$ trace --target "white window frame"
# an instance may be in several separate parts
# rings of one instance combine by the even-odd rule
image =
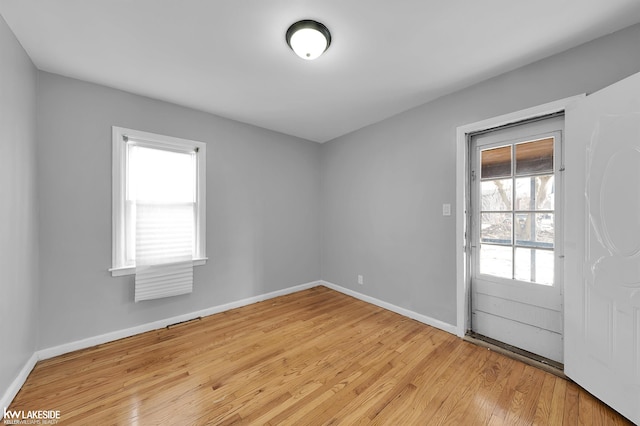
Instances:
[[[205,264],[207,259],[206,254],[206,143],[113,126],[112,131],[112,266],[109,270],[113,277],[135,274],[135,265],[127,263],[125,254],[126,250],[125,231],[125,215],[127,167],[127,143],[134,143],[139,146],[181,152],[196,152],[196,166],[197,170],[196,187],[196,201],[194,266]]]

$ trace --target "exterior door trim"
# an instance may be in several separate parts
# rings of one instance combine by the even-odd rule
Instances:
[[[458,127],[456,133],[457,152],[456,165],[456,260],[457,274],[456,278],[457,292],[457,316],[456,335],[463,338],[470,327],[470,295],[469,250],[470,246],[468,233],[470,217],[467,213],[469,209],[469,186],[470,134],[491,129],[564,111],[570,104],[585,97],[585,93],[519,111],[495,117]]]

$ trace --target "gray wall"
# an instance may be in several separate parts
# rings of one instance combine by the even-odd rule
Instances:
[[[492,79],[418,107],[325,144],[322,150],[322,276],[325,280],[454,325],[456,321],[455,215],[442,217],[442,203],[450,203],[455,213],[456,145],[456,127],[574,95],[596,91],[640,70],[640,24]],[[364,286],[357,285],[357,274],[364,275]]]
[[[171,104],[40,71],[39,75],[37,131],[40,204],[41,298],[39,347],[45,348],[182,314],[317,280],[320,276],[319,231],[320,144],[310,142]],[[193,294],[134,304],[133,299],[133,276],[112,278],[108,271],[111,261],[111,130],[112,125],[207,142],[207,264],[195,268]]]
[[[2,18],[0,16],[0,340],[2,347],[0,355],[0,398],[36,349],[38,308],[38,251],[35,137],[37,71],[34,66]]]

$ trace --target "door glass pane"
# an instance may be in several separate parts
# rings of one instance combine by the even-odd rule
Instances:
[[[553,175],[544,175],[540,176],[516,178],[516,204],[515,206],[517,210],[554,210],[554,202],[555,180]]]
[[[554,261],[553,251],[555,238],[554,207],[555,189],[554,166],[554,137],[544,137],[537,140],[509,144],[499,147],[479,150],[481,172],[477,184],[479,188],[479,237],[480,248],[478,260],[479,273],[499,277],[549,285],[553,285]]]
[[[554,137],[534,141],[516,144],[516,175],[521,175],[537,173],[553,173],[554,147]]]
[[[485,243],[506,244],[512,244],[512,213],[482,213],[481,218],[481,242]]]
[[[526,248],[515,248],[515,278],[519,280],[548,285],[552,285],[554,281],[554,255],[553,251],[547,250],[538,250]]]
[[[482,181],[480,185],[481,189],[482,209],[484,211],[497,211],[512,210],[512,179],[500,179],[498,180],[494,180]]]
[[[512,147],[509,145],[507,146],[484,150],[481,151],[481,179],[506,177],[511,176],[511,164],[512,158],[511,151]]]
[[[512,255],[513,251],[511,246],[502,246],[482,244],[480,247],[479,259],[480,267],[480,274],[486,274],[511,279],[512,277]]]
[[[515,236],[517,245],[523,245],[535,247],[553,248],[554,244],[554,213],[516,213]]]

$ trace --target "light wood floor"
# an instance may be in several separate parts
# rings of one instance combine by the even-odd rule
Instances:
[[[311,289],[204,318],[199,321],[151,332],[39,362],[11,406],[12,410],[60,409],[63,424],[101,425],[282,424],[311,425],[315,424],[454,425],[538,424],[547,425],[631,424],[576,385],[543,371],[464,341],[452,335],[323,287]]]

